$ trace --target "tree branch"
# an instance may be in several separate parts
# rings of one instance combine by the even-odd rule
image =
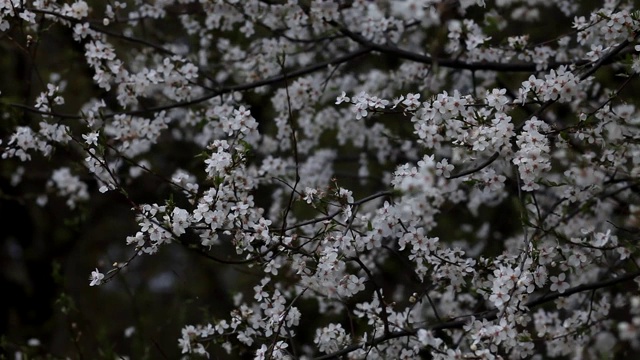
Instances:
[[[207,101],[218,96],[237,91],[242,91],[249,90],[264,86],[277,84],[282,82],[286,79],[301,76],[312,73],[331,65],[338,65],[347,62],[372,51],[372,49],[364,47],[339,57],[334,58],[320,62],[292,71],[286,72],[286,75],[279,75],[248,83],[236,85],[224,86],[213,92],[192,100],[177,102],[171,104],[144,109],[128,111],[116,113],[105,114],[102,118],[112,118],[118,115],[141,115],[194,105]],[[9,103],[6,105],[23,109],[33,113],[52,116],[67,119],[83,119],[80,115],[51,112],[46,112],[21,104]]]
[[[393,45],[387,45],[377,44],[365,38],[361,35],[350,31],[335,22],[329,22],[334,26],[338,27],[340,32],[359,44],[381,53],[393,55],[400,58],[413,61],[447,68],[473,70],[490,70],[502,72],[537,72],[539,64],[535,63],[508,63],[486,62],[467,62],[455,59],[439,58],[421,54],[402,49]],[[587,59],[568,62],[552,62],[547,65],[548,68],[554,68],[563,65],[585,65],[589,63]]]

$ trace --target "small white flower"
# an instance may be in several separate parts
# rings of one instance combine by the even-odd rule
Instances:
[[[402,101],[402,104],[406,105],[408,110],[414,110],[418,108],[420,104],[419,97],[420,99],[420,94],[418,94],[408,93],[404,101]]]
[[[105,276],[96,268],[95,271],[92,271],[90,281],[91,279],[90,286],[96,286],[102,284],[102,282]]]
[[[570,287],[569,283],[565,281],[566,276],[565,273],[561,273],[556,277],[557,276],[552,276],[550,277],[551,283],[550,290],[553,291],[558,291],[559,293],[563,293]]]
[[[338,105],[344,102],[350,102],[350,98],[346,96],[346,92],[343,91],[339,97],[337,97],[335,104]]]
[[[97,145],[98,137],[99,134],[96,132],[92,132],[87,134],[82,134],[82,136],[85,141],[88,145],[93,146]]]
[[[129,326],[124,330],[124,334],[125,338],[130,338],[135,332],[135,327],[133,326]]]

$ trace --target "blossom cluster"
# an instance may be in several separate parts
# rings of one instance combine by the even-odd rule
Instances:
[[[638,297],[637,233],[640,226],[640,108],[633,92],[638,83],[640,16],[632,1],[561,2],[464,0],[455,2],[434,0],[352,1],[322,0],[277,2],[256,0],[65,2],[0,0],[0,43],[26,55],[66,36],[82,71],[75,75],[56,70],[42,54],[31,58],[29,85],[18,92],[1,86],[0,115],[6,120],[0,143],[4,172],[10,173],[9,185],[40,206],[53,206],[60,197],[73,215],[102,202],[129,206],[130,233],[87,270],[91,290],[109,289],[115,276],[137,276],[124,270],[154,256],[196,267],[183,254],[215,263],[232,297],[231,311],[211,303],[211,313],[189,305],[183,330],[174,329],[178,353],[205,357],[399,359],[602,357],[610,352],[640,351],[640,301]],[[106,258],[131,254],[108,269]]]

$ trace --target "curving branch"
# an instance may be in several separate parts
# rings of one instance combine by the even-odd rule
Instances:
[[[234,85],[224,86],[215,91],[195,99],[144,109],[104,114],[102,118],[112,118],[118,115],[141,115],[194,105],[201,103],[222,95],[237,91],[245,91],[265,86],[278,84],[288,79],[309,74],[325,68],[332,65],[339,65],[347,62],[359,57],[372,51],[372,48],[363,47],[363,48],[353,51],[342,56],[330,59],[306,66],[296,70],[286,72],[286,75],[279,75],[249,83]],[[82,119],[81,115],[42,111],[23,104],[11,103],[6,104],[6,105],[18,108],[34,113],[44,115],[53,116],[64,119]]]
[[[361,35],[353,32],[341,26],[335,22],[329,22],[334,26],[338,27],[340,32],[352,40],[361,45],[371,48],[375,51],[386,54],[393,55],[400,58],[426,64],[435,65],[446,68],[468,70],[474,71],[479,70],[489,70],[503,72],[537,72],[539,64],[535,63],[513,63],[491,62],[468,62],[455,59],[439,58],[421,54],[403,49],[393,45],[386,45],[374,43]],[[547,67],[554,68],[563,65],[574,65],[581,66],[591,63],[587,60],[576,60],[578,61],[556,62],[550,62]]]
[[[594,73],[601,67],[605,64],[609,63],[614,57],[620,53],[630,44],[630,40],[625,40],[619,44],[608,52],[597,61],[593,65],[592,67],[587,70],[580,76],[580,80],[585,80]]]
[[[385,301],[380,287],[375,280],[372,273],[362,261],[356,256],[349,258],[356,262],[366,274],[374,287],[374,291],[380,303],[381,309],[381,317],[383,324],[384,331],[384,335],[390,334],[390,327],[388,318],[389,316],[387,312],[387,305]]]
[[[499,152],[495,152],[491,157],[477,166],[470,169],[465,170],[457,174],[452,175],[447,179],[454,179],[466,176],[474,173],[481,170],[486,167],[488,166],[496,160],[499,156]]]
[[[168,55],[176,55],[176,53],[157,44],[148,41],[144,39],[134,37],[111,31],[103,27],[96,25],[94,21],[88,21],[85,19],[79,19],[61,14],[53,11],[33,8],[29,10],[35,13],[56,17],[75,24],[79,24],[88,23],[90,29],[100,33],[133,43],[135,43],[149,47],[161,53]]]

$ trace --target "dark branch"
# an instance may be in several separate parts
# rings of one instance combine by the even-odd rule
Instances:
[[[339,31],[354,41],[361,45],[381,53],[393,55],[400,58],[426,64],[435,65],[442,67],[456,69],[464,69],[473,71],[478,70],[490,70],[502,72],[537,72],[539,64],[535,63],[509,63],[487,62],[467,62],[455,59],[439,58],[429,56],[402,49],[393,45],[387,45],[377,44],[368,40],[361,35],[350,31],[334,22],[332,22],[333,25],[339,27]],[[589,64],[588,60],[579,60],[571,62],[552,62],[547,65],[548,68],[555,68],[562,65],[575,65],[579,66]]]
[[[447,179],[452,179],[459,178],[464,176],[469,175],[481,170],[486,167],[492,163],[498,158],[499,154],[498,152],[495,152],[491,157],[484,162],[477,166],[473,168],[466,170],[454,175],[452,175]]]
[[[338,65],[349,61],[370,52],[373,49],[365,47],[338,57],[320,62],[295,70],[287,72],[286,75],[278,75],[265,79],[243,84],[222,87],[216,91],[195,99],[151,108],[130,111],[118,113],[105,114],[103,118],[111,118],[118,115],[143,115],[147,114],[175,108],[185,107],[198,104],[219,96],[236,91],[244,91],[254,89],[263,86],[279,84],[289,78],[301,76],[315,72],[331,65]],[[29,112],[52,116],[67,119],[82,119],[80,115],[51,112],[46,112],[21,104],[10,103],[6,105],[27,110]]]

